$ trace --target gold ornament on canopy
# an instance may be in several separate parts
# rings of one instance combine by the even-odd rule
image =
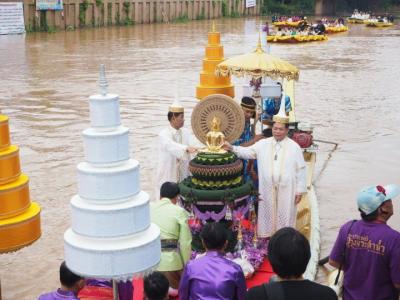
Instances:
[[[269,77],[275,80],[281,79],[292,80],[298,80],[299,76],[299,71],[297,67],[279,58],[267,53],[262,49],[261,42],[261,37],[259,36],[257,47],[252,53],[236,56],[226,60],[216,66],[216,74],[224,76],[233,75],[238,77],[242,77],[246,75],[250,76],[255,79],[265,77]]]
[[[222,139],[222,135],[227,142],[232,142],[239,138],[243,131],[245,122],[242,108],[231,97],[220,94],[214,94],[206,97],[194,107],[191,119],[191,126],[196,137],[204,144],[210,144],[213,152],[219,151],[221,147],[217,148],[223,143]]]

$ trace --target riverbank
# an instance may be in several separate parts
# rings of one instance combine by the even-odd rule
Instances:
[[[52,32],[60,30],[65,30],[70,31],[81,28],[112,26],[128,26],[136,24],[157,23],[180,23],[192,20],[215,19],[213,18],[228,17],[255,16],[260,14],[261,4],[261,0],[255,0],[256,5],[254,7],[246,8],[246,0],[168,0],[164,1],[158,0],[66,0],[63,4],[63,10],[48,10],[36,11],[36,5],[34,0],[24,0],[24,15],[26,31],[28,32],[43,31]]]

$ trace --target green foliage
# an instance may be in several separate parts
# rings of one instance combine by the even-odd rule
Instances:
[[[35,27],[31,24],[29,24],[25,26],[26,33],[30,33],[35,31]]]
[[[79,22],[81,27],[85,26],[86,22],[86,12],[88,8],[89,5],[88,0],[84,0],[83,2],[79,4]]]
[[[183,15],[181,16],[180,16],[172,20],[173,23],[186,23],[190,21],[187,15]]]
[[[97,7],[101,6],[102,4],[103,6],[103,0],[96,0],[95,2]]]
[[[47,26],[46,31],[49,33],[55,33],[57,30],[55,26]]]
[[[223,17],[227,17],[228,15],[228,1],[226,0],[222,0],[222,15]]]
[[[70,25],[69,24],[66,28],[66,31],[74,31],[75,30],[74,26]]]
[[[400,0],[378,0],[380,1],[374,0],[337,0],[337,6],[338,10],[351,12],[355,9],[357,9],[367,11],[371,10],[372,11],[380,11],[383,9],[389,9],[395,6],[396,6],[400,5]]]
[[[204,6],[201,10],[201,12],[196,18],[196,20],[202,20],[206,19],[205,11]]]
[[[311,14],[314,12],[314,0],[263,0],[261,10],[261,14],[264,15],[274,14],[287,15]]]
[[[134,23],[134,21],[129,17],[130,7],[131,3],[129,1],[125,1],[123,4],[123,8],[125,16],[125,17],[121,25],[127,26],[135,24]]]
[[[107,3],[107,25],[112,25],[112,3]]]
[[[116,16],[115,21],[116,25],[121,25],[120,18],[120,14],[118,9],[116,12]]]

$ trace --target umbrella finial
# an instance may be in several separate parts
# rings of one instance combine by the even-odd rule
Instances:
[[[99,82],[100,92],[102,96],[106,96],[107,94],[107,90],[108,84],[105,75],[105,68],[104,64],[101,64],[100,67]]]
[[[213,32],[217,32],[216,31],[215,21],[213,19],[212,23],[212,27],[211,31]]]
[[[261,39],[261,34],[259,31],[259,34],[257,46],[254,52],[259,53],[264,53],[263,48],[262,50]]]

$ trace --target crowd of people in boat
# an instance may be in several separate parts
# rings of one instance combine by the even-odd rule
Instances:
[[[322,18],[320,21],[326,26],[331,27],[337,27],[344,26],[345,24],[345,20],[342,18],[330,19],[326,18]]]
[[[307,20],[307,17],[303,16],[281,16],[273,15],[272,18],[272,22],[298,22]]]
[[[370,18],[370,13],[368,12],[359,11],[358,9],[355,9],[352,14],[350,18],[356,19],[360,19],[365,20]]]
[[[392,15],[383,16],[379,15],[375,16],[373,15],[367,20],[370,22],[388,23],[393,23],[394,21],[394,16]]]
[[[321,26],[306,26],[302,28],[286,27],[280,27],[275,31],[271,31],[271,35],[280,37],[281,36],[307,36],[322,35],[324,34],[326,30],[324,26],[323,25]]]
[[[157,179],[160,184],[159,199],[151,204],[151,221],[161,229],[161,260],[157,270],[144,278],[144,300],[162,300],[177,297],[181,300],[211,299],[232,300],[281,299],[285,300],[304,299],[310,300],[339,299],[334,291],[329,287],[307,280],[303,276],[311,256],[310,244],[306,237],[295,229],[296,207],[302,200],[307,191],[305,178],[306,166],[301,148],[295,140],[288,137],[289,125],[290,98],[284,95],[282,88],[280,97],[263,99],[263,108],[272,122],[268,131],[257,135],[253,128],[258,119],[255,99],[245,96],[241,103],[246,126],[239,140],[232,144],[226,142],[223,146],[225,150],[233,152],[247,163],[245,170],[252,180],[257,181],[259,195],[257,233],[261,238],[267,238],[267,257],[276,275],[273,280],[247,290],[244,273],[240,265],[225,256],[225,251],[228,241],[228,229],[219,222],[203,222],[200,234],[201,241],[206,251],[191,260],[191,247],[192,235],[189,224],[190,215],[181,205],[180,189],[178,184],[187,173],[187,164],[191,155],[197,152],[197,145],[191,144],[190,133],[184,126],[184,108],[178,102],[171,105],[167,114],[168,124],[159,134],[159,169]],[[343,293],[346,300],[357,300],[398,299],[400,286],[400,233],[390,228],[386,223],[393,214],[392,200],[400,194],[400,187],[393,185],[384,186],[378,185],[361,189],[355,200],[362,220],[346,222],[341,228],[330,255],[329,264],[344,271]],[[63,261],[60,268],[60,287],[57,291],[40,296],[38,300],[82,299],[112,299],[112,290],[110,281],[95,279],[85,279],[73,273]],[[133,285],[128,281],[119,283],[119,300],[131,300]],[[279,203],[278,207],[272,208],[272,203]]]
[[[371,12],[366,12],[358,11],[356,8],[350,18],[355,19],[363,20],[372,22],[376,22],[393,23],[395,18],[392,14],[388,14],[388,13],[381,15],[383,14],[374,14]]]

